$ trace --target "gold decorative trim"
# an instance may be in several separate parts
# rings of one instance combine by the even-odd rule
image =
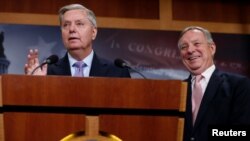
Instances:
[[[94,141],[123,141],[120,138],[112,134],[106,133],[108,132],[101,131],[99,132],[99,136],[92,137],[90,136],[85,136],[85,132],[83,131],[77,131],[79,132],[72,133],[68,135],[59,141],[79,141],[77,140],[81,141],[79,140],[84,141],[91,141],[89,140]]]

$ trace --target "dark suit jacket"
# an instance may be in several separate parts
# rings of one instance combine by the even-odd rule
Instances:
[[[94,55],[91,68],[90,71],[90,76],[103,77],[130,77],[130,74],[128,70],[126,69],[120,68],[115,66],[114,64],[107,60],[99,58],[95,53]],[[60,60],[56,63],[48,66],[47,74],[50,75],[60,75],[71,76],[70,66],[68,58],[68,57],[67,53],[63,58],[59,59]]]
[[[209,130],[208,126],[213,125],[239,125],[237,124],[250,125],[250,83],[248,78],[234,74],[231,74],[219,71],[217,68],[213,73],[204,94],[199,111],[197,117],[196,122],[194,126],[192,124],[191,87],[191,76],[187,79],[188,83],[188,92],[186,109],[185,118],[184,137],[184,141],[188,141],[192,140],[199,141],[207,141],[211,131]]]

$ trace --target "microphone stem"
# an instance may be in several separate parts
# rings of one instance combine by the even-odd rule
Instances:
[[[31,75],[34,75],[34,72],[39,68],[43,69],[42,68],[42,66],[46,64],[47,63],[42,63],[42,64],[33,69],[33,72],[32,70]]]
[[[137,73],[145,79],[147,79],[147,77],[145,76],[140,72],[136,70],[129,67],[128,66],[129,69]]]

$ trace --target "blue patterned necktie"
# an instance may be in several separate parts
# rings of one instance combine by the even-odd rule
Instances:
[[[78,77],[84,77],[83,71],[84,67],[88,66],[84,63],[85,62],[79,61],[75,63],[74,62],[73,67],[75,67],[75,72],[73,76]]]

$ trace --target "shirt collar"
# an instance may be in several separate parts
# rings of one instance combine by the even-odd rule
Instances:
[[[202,73],[201,74],[206,82],[208,82],[210,79],[212,75],[212,73],[213,73],[215,69],[215,65],[213,65],[208,68]],[[195,77],[196,76],[192,75],[192,83],[193,81]]]
[[[91,65],[93,58],[94,54],[93,49],[90,54],[82,60],[80,61],[82,61],[89,67],[91,67]],[[78,61],[75,59],[68,53],[68,55],[70,66],[73,66],[74,63]]]

